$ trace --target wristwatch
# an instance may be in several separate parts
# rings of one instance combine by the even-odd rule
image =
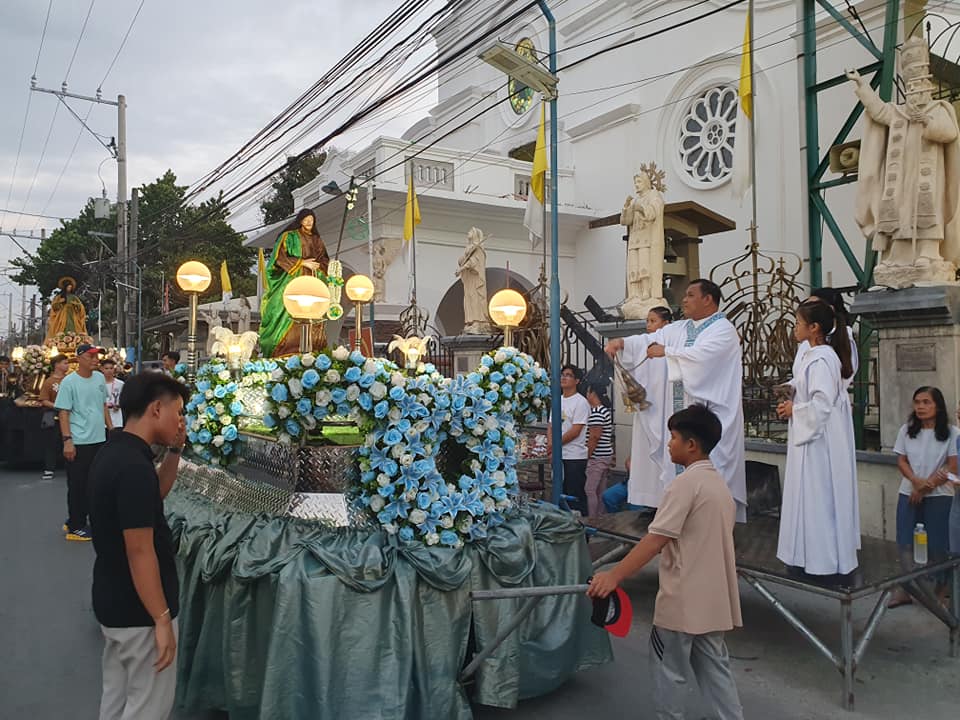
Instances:
[[[178,455],[179,455],[183,452],[183,447],[170,446],[168,447],[167,448],[168,452]]]
[[[72,441],[72,436],[68,435],[64,436],[62,438],[63,441]]]

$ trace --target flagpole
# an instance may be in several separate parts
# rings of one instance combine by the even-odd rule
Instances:
[[[756,165],[756,145],[757,141],[755,120],[757,109],[757,105],[755,101],[755,69],[754,46],[754,0],[749,0],[748,7],[749,43],[750,101],[750,132],[751,136],[750,149],[750,171],[752,200],[751,237],[751,250],[757,247],[757,198]]]
[[[417,298],[416,250],[416,232],[415,234],[416,221],[411,223],[411,244],[410,248],[411,262],[412,286],[412,291],[411,300],[412,304],[416,304]],[[410,179],[408,187],[413,186],[414,170],[414,164],[412,159],[409,166]],[[413,194],[414,198],[414,202],[416,202],[416,191],[414,186]]]

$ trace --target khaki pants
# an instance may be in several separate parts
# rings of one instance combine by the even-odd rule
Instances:
[[[106,642],[102,658],[103,688],[99,719],[104,720],[167,720],[171,713],[175,697],[176,685],[176,661],[159,673],[155,671],[156,653],[154,627],[111,628],[100,625]],[[178,626],[175,618],[173,624],[174,636],[178,639]]]
[[[604,509],[602,498],[604,492],[607,488],[607,480],[609,472],[613,466],[614,460],[613,455],[603,457],[592,457],[587,461],[585,489],[587,500],[589,517],[595,517],[603,513]]]

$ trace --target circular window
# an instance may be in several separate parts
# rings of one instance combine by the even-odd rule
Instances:
[[[518,116],[524,113],[533,105],[534,91],[524,83],[510,77],[508,81],[508,91],[511,108]],[[537,62],[535,45],[530,38],[523,38],[516,44],[515,49],[518,54],[532,61]]]
[[[686,172],[696,183],[706,186],[718,185],[729,177],[733,167],[733,150],[735,141],[738,100],[736,88],[728,86],[719,86],[707,90],[692,103],[681,122],[679,137],[679,151],[681,163]]]

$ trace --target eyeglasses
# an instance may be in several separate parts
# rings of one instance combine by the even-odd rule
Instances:
[[[575,379],[576,377],[573,373],[565,372],[561,373],[560,377],[563,378],[571,378]]]

